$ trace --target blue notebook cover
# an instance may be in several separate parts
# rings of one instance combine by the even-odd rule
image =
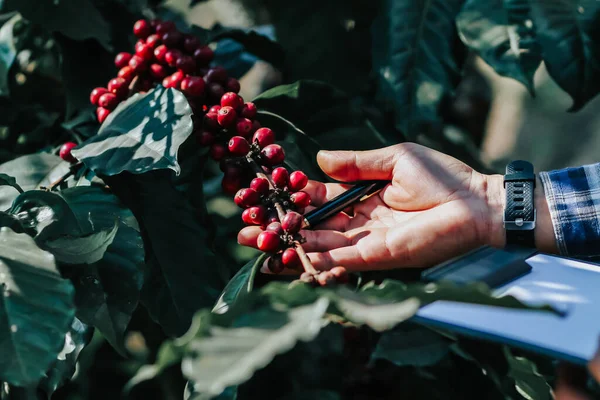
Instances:
[[[537,254],[525,260],[532,268],[531,272],[495,290],[493,294],[500,296],[510,294],[528,305],[549,304],[565,312],[565,317],[550,313],[530,310],[520,310],[445,301],[438,301],[422,308],[414,318],[415,322],[447,329],[472,337],[499,342],[579,364],[585,364],[592,358],[599,346],[600,332],[600,266],[569,259],[542,254]]]

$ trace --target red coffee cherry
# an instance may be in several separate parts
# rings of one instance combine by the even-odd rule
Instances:
[[[154,56],[154,49],[150,46],[146,44],[143,44],[136,49],[136,55],[138,56],[145,61],[148,62],[152,60]]]
[[[218,113],[218,112],[221,108],[221,106],[219,105],[213,105],[208,111],[208,113]]]
[[[276,210],[270,210],[267,216],[267,223],[270,224],[276,222],[280,223],[279,222],[278,214],[277,214]]]
[[[252,132],[254,133],[259,129],[261,128],[261,124],[256,120],[254,120],[253,123]]]
[[[221,98],[220,103],[222,107],[227,106],[229,106],[236,110],[240,110],[244,103],[242,98],[238,95],[236,93],[230,92],[226,92]]]
[[[122,78],[113,78],[108,84],[108,90],[119,98],[122,99],[127,97],[129,90],[128,84],[126,80]]]
[[[157,48],[162,42],[160,35],[156,34],[151,34],[146,40],[146,45],[153,49],[153,50]]]
[[[295,270],[301,267],[301,261],[299,256],[295,248],[289,248],[283,251],[281,258],[283,264],[286,268]]]
[[[223,179],[221,184],[223,192],[230,195],[234,195],[242,186],[241,176],[238,174],[226,174]]]
[[[102,107],[98,107],[96,110],[96,114],[98,122],[101,124],[104,122],[109,115],[111,111],[108,109]]]
[[[284,232],[284,231],[280,222],[276,221],[272,222],[270,222],[267,226],[265,230],[267,231],[271,231],[277,233],[278,235],[282,235]]]
[[[186,35],[184,39],[184,47],[185,51],[193,55],[195,51],[200,48],[201,44],[200,40],[194,36],[190,35]]]
[[[138,50],[142,48],[141,47],[146,45],[146,41],[142,39],[139,39],[136,43],[134,47],[134,51],[137,53]]]
[[[71,150],[77,146],[77,144],[73,142],[66,142],[60,147],[59,154],[60,158],[68,162],[73,163],[77,162],[77,159],[72,155]]]
[[[151,64],[149,68],[150,75],[153,79],[157,80],[161,80],[165,78],[168,74],[168,70],[163,65],[154,63],[156,64]]]
[[[236,132],[241,136],[248,138],[250,137],[252,128],[252,121],[246,118],[240,118],[237,120],[236,127]]]
[[[281,223],[283,229],[287,232],[291,234],[295,234],[299,232],[302,226],[303,220],[303,216],[297,212],[291,211],[286,214]]]
[[[157,61],[161,63],[166,63],[165,59],[166,53],[170,50],[163,44],[161,45],[160,45],[154,49],[154,55]]]
[[[119,100],[115,94],[111,93],[106,93],[99,97],[98,106],[112,110],[119,104]]]
[[[252,120],[256,116],[257,110],[256,106],[251,102],[247,102],[243,105],[241,113],[242,117]]]
[[[325,287],[326,286],[330,286],[336,283],[336,277],[329,271],[324,271],[320,273],[319,274],[316,279],[319,284],[320,285]]]
[[[228,152],[227,148],[223,145],[219,143],[216,143],[211,146],[209,153],[212,159],[216,161],[220,161],[222,159],[226,156]]]
[[[210,47],[206,46],[202,46],[194,51],[193,55],[199,65],[203,65],[201,66],[207,65],[212,61],[214,57],[214,53],[212,49]]]
[[[217,66],[208,70],[208,71],[206,75],[206,81],[210,83],[214,82],[221,83],[225,83],[227,78],[227,74],[226,70],[222,67]]]
[[[184,94],[189,97],[201,97],[204,93],[205,85],[204,81],[201,77],[191,76],[186,76],[181,82],[181,89]]]
[[[348,283],[349,279],[349,275],[348,272],[345,267],[339,266],[335,267],[330,270],[331,274],[336,278],[337,283],[343,284]]]
[[[124,52],[122,52],[116,55],[114,62],[116,67],[120,69],[128,65],[129,62],[132,56],[130,53]]]
[[[260,194],[265,194],[269,191],[270,187],[269,182],[266,178],[262,177],[257,177],[252,180],[250,184],[250,188],[254,189],[256,191]]]
[[[165,53],[165,57],[164,58],[168,66],[175,67],[179,59],[182,55],[182,54],[179,50],[175,49],[170,49]]]
[[[176,28],[175,24],[171,21],[164,21],[159,23],[156,27],[156,33],[160,35],[175,30]]]
[[[281,189],[285,188],[288,184],[289,174],[286,168],[282,167],[278,167],[273,170],[271,174],[271,177],[275,186]]]
[[[171,48],[180,47],[183,41],[183,34],[176,30],[172,30],[172,31],[162,34],[161,39],[164,44],[168,47]]]
[[[283,163],[285,158],[285,154],[283,149],[280,145],[276,144],[271,144],[264,147],[261,151],[261,158],[264,164],[268,166],[272,166],[277,165]]]
[[[290,174],[289,183],[289,190],[293,192],[297,192],[305,188],[308,182],[308,178],[306,174],[304,172],[300,171],[295,171]]]
[[[136,55],[132,56],[131,60],[129,61],[129,65],[134,71],[137,74],[146,70],[148,66],[146,60],[145,60],[136,54]]]
[[[262,225],[266,219],[267,212],[265,206],[253,206],[246,209],[242,214],[242,218],[243,222],[249,225]]]
[[[275,253],[279,249],[281,242],[280,237],[275,232],[269,231],[265,231],[260,233],[257,239],[257,246],[260,251],[271,253]]]
[[[212,82],[207,85],[209,94],[211,99],[214,101],[219,101],[219,100],[225,92],[224,89],[220,83]]]
[[[225,107],[221,107],[221,108],[218,113],[218,121],[220,125],[224,127],[228,127],[235,123],[235,122],[237,118],[236,112],[232,107],[226,106]]]
[[[254,134],[252,140],[253,143],[257,143],[262,148],[275,143],[275,133],[271,129],[267,128],[259,128]]]
[[[144,39],[149,36],[152,32],[152,28],[147,20],[141,19],[143,20],[139,20],[134,24],[133,31],[134,35],[140,39]]]
[[[292,202],[297,207],[301,209],[306,207],[311,204],[311,199],[309,194],[305,192],[301,191],[294,193],[290,196],[290,198]]]
[[[248,188],[243,188],[238,191],[235,196],[234,199],[235,204],[242,208],[247,208],[254,205],[258,203],[260,199],[260,195],[254,189]]]
[[[102,87],[98,87],[94,89],[93,89],[90,95],[90,101],[93,105],[97,106],[99,101],[99,99],[103,94],[108,93],[107,89]]]
[[[211,131],[215,131],[219,129],[218,117],[217,113],[210,112],[205,115],[203,120],[203,124],[206,129]]]
[[[250,150],[250,146],[247,140],[240,136],[234,136],[229,140],[228,147],[230,153],[235,156],[243,156],[247,155]]]
[[[181,84],[184,78],[184,75],[182,71],[179,70],[177,71],[171,75],[163,79],[162,85],[166,88],[172,88],[179,89],[181,88]]]
[[[282,261],[282,256],[277,254],[270,257],[267,262],[267,265],[270,271],[275,274],[278,274],[283,271],[285,267]]]
[[[118,72],[117,76],[126,80],[129,85],[136,75],[137,75],[135,70],[131,67],[129,65],[124,67]]]
[[[241,89],[239,81],[236,79],[231,77],[227,79],[225,86],[226,90],[230,92],[239,93],[240,89]]]
[[[194,73],[196,69],[196,63],[192,57],[187,55],[183,55],[179,57],[179,58],[176,62],[176,68],[177,68],[188,74]]]
[[[202,130],[197,133],[196,134],[197,143],[201,146],[206,146],[210,145],[214,143],[216,139],[216,135],[214,133],[207,131]]]

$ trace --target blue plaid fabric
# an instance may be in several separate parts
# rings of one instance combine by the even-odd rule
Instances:
[[[554,230],[559,250],[562,255],[580,258],[596,258],[600,256],[600,163],[573,168],[569,168],[547,172],[541,172],[539,176],[542,182],[550,211]]]

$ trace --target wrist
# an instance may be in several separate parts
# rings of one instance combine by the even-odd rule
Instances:
[[[506,233],[503,222],[506,197],[504,186],[504,179],[503,175],[496,174],[494,175],[484,175],[486,199],[488,208],[487,237],[487,244],[492,246],[501,248],[505,246],[506,240]],[[534,201],[536,212],[535,243],[538,250],[548,253],[557,253],[558,251],[550,213],[541,181],[537,179],[534,194]]]

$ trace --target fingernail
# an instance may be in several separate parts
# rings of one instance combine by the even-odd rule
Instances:
[[[260,270],[261,273],[266,274],[273,274],[268,267],[267,262],[266,260],[261,267]]]

